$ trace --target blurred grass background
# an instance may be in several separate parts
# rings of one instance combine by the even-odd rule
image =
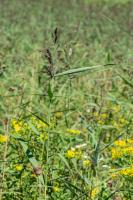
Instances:
[[[127,114],[127,120],[131,122],[132,118],[133,102],[133,93],[132,89],[133,85],[133,69],[132,65],[133,61],[133,0],[93,0],[69,0],[65,1],[59,0],[22,0],[6,0],[4,1],[0,0],[0,123],[1,131],[3,131],[3,120],[8,119],[26,117],[34,113],[38,116],[45,116],[47,120],[57,112],[62,112],[64,116],[58,126],[56,131],[60,132],[64,132],[64,124],[69,128],[78,126],[80,120],[87,121],[88,125],[91,118],[88,113],[95,111],[104,112],[110,108],[110,102],[120,104],[123,108],[122,115]],[[49,65],[49,57],[48,52],[50,52],[52,63],[52,70],[57,74],[71,69],[108,64],[115,64],[109,68],[106,65],[103,71],[100,69],[91,73],[87,72],[74,75],[62,76],[51,78],[48,73],[47,68]],[[64,151],[73,144],[76,144],[81,141],[86,143],[88,136],[75,140],[66,140],[61,137],[62,143],[60,144],[60,138],[56,138],[59,146],[57,152]],[[18,199],[37,199],[37,194],[28,198],[28,190],[30,181],[27,180],[28,188],[24,189],[22,198],[19,195]],[[71,199],[76,198],[73,193],[70,196],[66,189],[66,197],[61,196],[49,197],[52,199]],[[29,145],[38,159],[40,157],[38,147],[30,144]],[[56,44],[52,39],[56,29],[58,31]],[[55,150],[53,138],[56,140],[54,133],[50,142],[52,148]],[[7,195],[4,199],[17,199],[17,195],[13,196]],[[123,129],[123,132],[130,135],[128,129]],[[98,143],[98,133],[96,132],[94,136]],[[118,136],[117,134],[109,137],[112,138]],[[3,149],[1,148],[1,156]],[[85,199],[85,196],[80,199]]]
[[[0,44],[1,49],[0,53],[1,73],[1,97],[2,99],[1,104],[3,111],[8,113],[10,109],[8,100],[5,96],[16,95],[22,96],[24,92],[27,102],[31,93],[42,92],[40,87],[35,83],[42,66],[45,61],[41,58],[40,50],[47,48],[52,48],[53,54],[56,54],[55,50],[52,43],[52,38],[51,36],[57,26],[60,32],[59,44],[61,53],[60,59],[57,58],[57,55],[54,55],[54,65],[57,65],[58,71],[60,71],[64,68],[74,68],[108,63],[108,60],[118,65],[116,67],[119,71],[122,67],[129,71],[132,63],[132,20],[133,16],[132,7],[132,1],[91,1],[87,0],[79,1],[74,0],[72,1],[41,1],[43,0],[37,1],[9,1],[1,1],[0,8],[0,27],[1,25],[0,35],[1,39]],[[21,97],[12,97],[9,101],[15,103],[15,107],[20,104]],[[89,82],[91,77],[87,78],[89,86]],[[68,56],[72,52],[72,56]]]

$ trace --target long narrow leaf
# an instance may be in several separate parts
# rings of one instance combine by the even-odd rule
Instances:
[[[31,151],[29,150],[28,146],[25,142],[21,141],[19,141],[22,147],[24,152],[27,156],[34,169],[37,169],[39,166],[39,164],[35,157],[33,156]],[[41,172],[38,176],[39,184],[40,186],[44,186],[44,181],[42,173]]]
[[[73,69],[68,70],[61,73],[55,74],[55,77],[59,76],[68,75],[79,73],[88,71],[89,72],[97,70],[102,68],[103,67],[108,66],[112,66],[115,64],[108,64],[104,65],[100,65],[88,67],[84,67]]]
[[[125,83],[126,84],[133,88],[133,83],[126,79],[126,78],[119,74],[119,76]]]

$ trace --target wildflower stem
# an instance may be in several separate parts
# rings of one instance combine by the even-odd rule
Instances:
[[[48,137],[46,145],[46,165],[45,180],[45,192],[44,197],[45,195],[45,200],[47,199],[47,185],[48,179],[47,175],[48,177],[49,163],[49,137],[50,131],[51,117],[51,98],[49,102],[49,106],[48,121],[49,126],[48,129]],[[49,85],[50,83],[50,88],[52,84],[52,79],[51,78]],[[44,148],[44,144],[43,147]],[[42,150],[44,151],[44,149]]]

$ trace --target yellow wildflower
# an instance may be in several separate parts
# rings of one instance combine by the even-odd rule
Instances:
[[[103,120],[98,120],[98,122],[97,120],[98,124],[102,126],[103,124],[104,126],[105,121]]]
[[[22,129],[22,125],[20,121],[19,123],[18,121],[14,119],[13,121],[12,119],[12,124],[14,129],[15,129],[16,132],[18,132]]]
[[[23,168],[24,167],[20,164],[16,165],[15,167],[17,171],[21,171]]]
[[[133,147],[127,147],[122,150],[124,155],[125,154],[133,155]]]
[[[117,148],[113,148],[111,149],[112,155],[112,159],[116,159],[121,157],[122,156],[122,152],[116,149]]]
[[[91,161],[89,160],[84,160],[83,163],[84,168],[85,167],[89,167],[91,165]]]
[[[83,151],[79,150],[75,152],[75,156],[78,160],[79,159],[82,157],[82,152]]]
[[[108,114],[107,113],[103,113],[99,116],[103,119],[107,119],[108,118]]]
[[[57,119],[61,119],[63,115],[63,113],[61,112],[57,112],[56,111],[55,116]]]
[[[103,125],[104,125],[107,118],[108,118],[108,114],[106,113],[102,113],[100,114],[96,112],[94,113],[93,114],[97,121],[98,125],[102,126]]]
[[[75,150],[68,150],[66,154],[66,156],[69,160],[70,159],[75,157]]]
[[[97,195],[99,192],[99,187],[94,187],[96,188],[92,189],[91,194],[91,198],[94,199]]]
[[[125,140],[118,140],[114,142],[115,145],[121,147],[125,147],[127,145]]]
[[[79,135],[80,134],[80,130],[74,129],[67,129],[67,132],[74,135]]]
[[[125,125],[129,122],[124,118],[120,118],[119,120],[120,124],[124,126]]]
[[[33,172],[31,176],[35,178],[38,176]]]
[[[30,116],[30,120],[33,122],[36,122],[36,117],[32,116],[31,118]]]
[[[118,175],[118,170],[117,172],[115,168],[111,168],[110,171],[110,175],[112,179],[116,179],[117,178],[119,174]]]
[[[53,189],[54,192],[60,192],[60,188],[58,186],[54,186]]]
[[[93,113],[94,117],[98,117],[99,115],[99,113],[97,112],[95,112]]]
[[[0,142],[2,143],[7,142],[8,138],[8,136],[6,135],[0,135]]]
[[[116,173],[112,173],[111,176],[112,179],[116,179],[118,176],[118,174]]]
[[[121,169],[119,172],[120,175],[131,176],[133,176],[133,167],[131,167],[129,168]]]
[[[127,141],[129,144],[133,144],[133,139],[127,139]]]
[[[121,158],[119,157],[127,155],[132,156],[133,154],[133,147],[125,141],[123,140],[118,140],[120,141],[115,141],[115,145],[117,146],[111,149],[112,154],[112,158],[114,159]]]
[[[48,134],[46,133],[41,133],[38,139],[39,139],[44,141],[48,139]]]
[[[116,105],[112,108],[115,113],[118,113],[121,109],[120,105]]]

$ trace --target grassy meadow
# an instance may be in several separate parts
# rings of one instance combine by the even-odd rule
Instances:
[[[133,0],[127,0],[40,0],[0,0],[0,200],[133,200],[133,65]]]

